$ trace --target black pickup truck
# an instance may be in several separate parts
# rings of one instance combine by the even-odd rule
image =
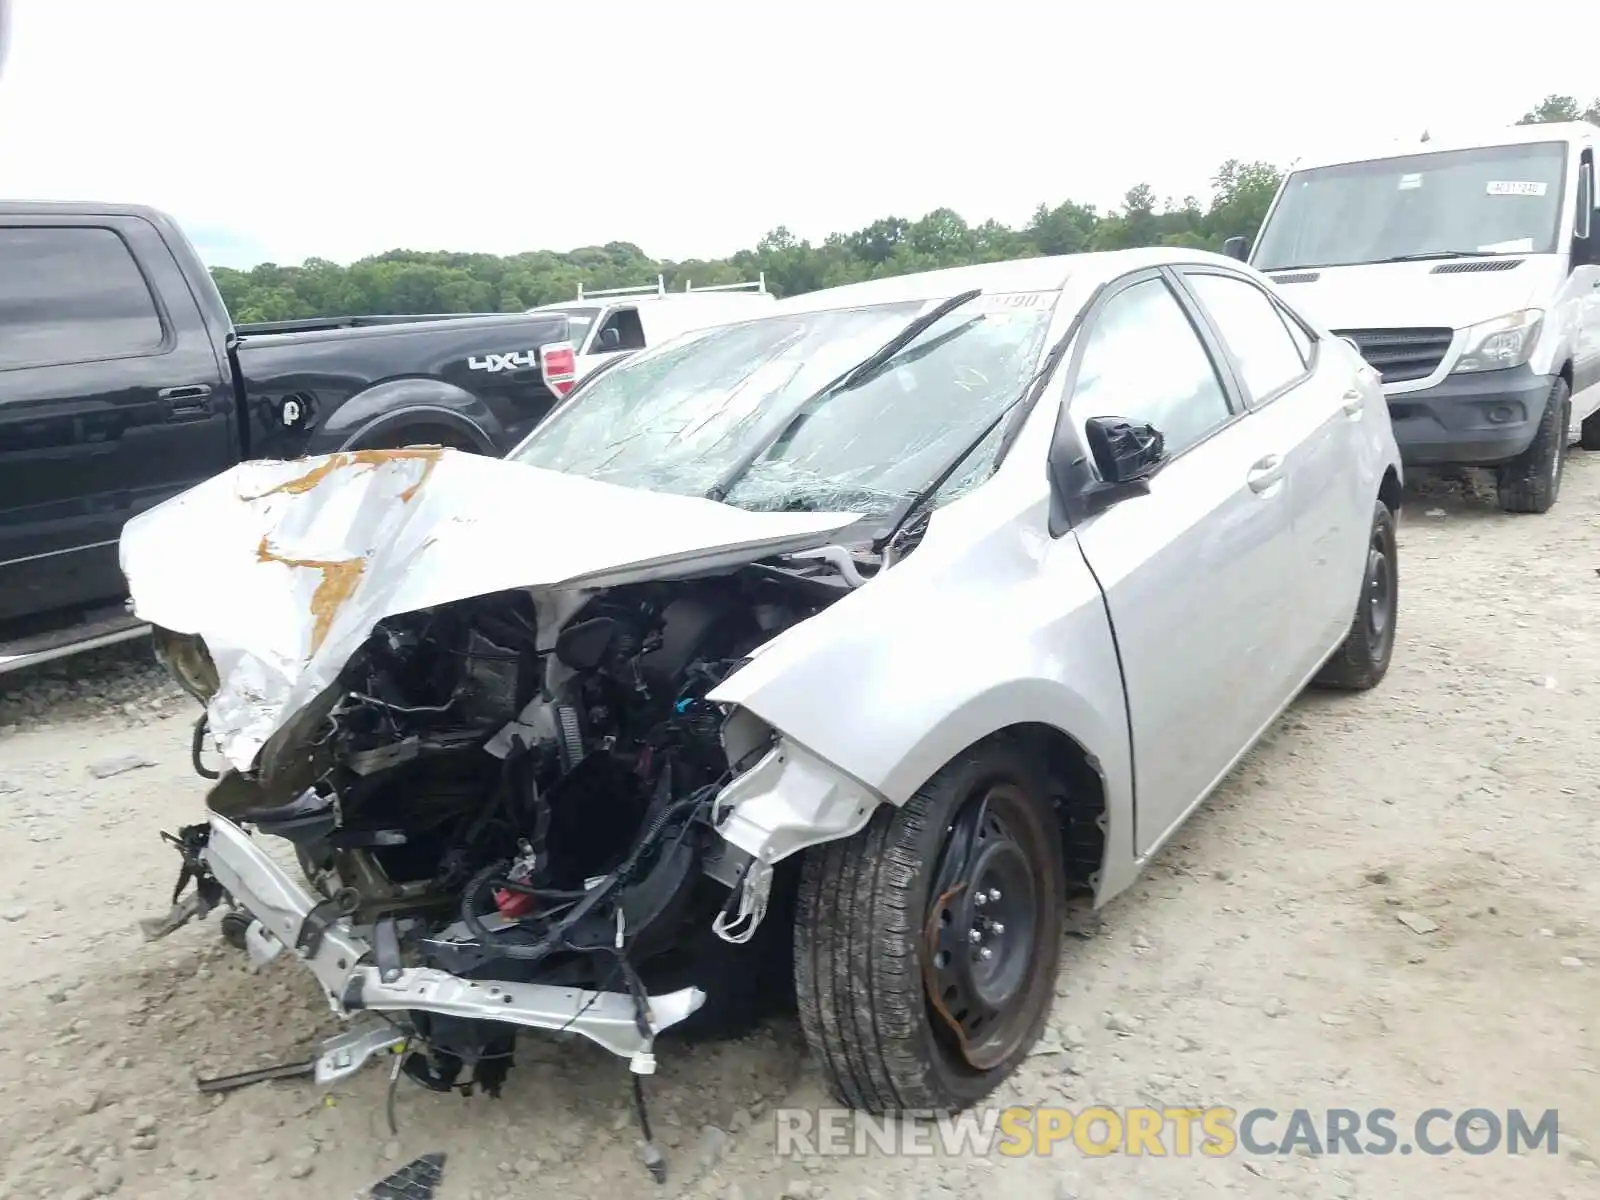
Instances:
[[[575,364],[565,315],[546,313],[334,318],[234,326],[211,276],[176,223],[163,213],[139,206],[0,201],[0,672],[143,633],[125,611],[116,542],[131,516],[241,461],[426,443],[500,455],[522,438],[572,387]]]

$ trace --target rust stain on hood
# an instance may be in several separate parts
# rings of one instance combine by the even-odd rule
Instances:
[[[417,446],[395,449],[381,449],[338,452],[303,474],[247,499],[256,500],[277,494],[298,495],[309,492],[338,471],[355,468],[373,468],[388,462],[418,460],[425,464],[421,476],[400,494],[401,502],[409,502],[432,473],[443,452],[441,446]]]
[[[289,558],[272,551],[268,536],[263,535],[257,550],[257,559],[262,562],[277,562],[293,568],[306,568],[320,571],[322,577],[311,599],[310,608],[314,623],[311,635],[310,653],[314,654],[325,640],[335,616],[354,591],[367,567],[363,558],[327,561]]]

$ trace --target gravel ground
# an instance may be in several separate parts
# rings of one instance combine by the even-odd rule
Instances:
[[[191,702],[164,681],[135,646],[0,680],[0,973],[12,986],[0,1056],[0,1196],[273,1196],[349,1196],[418,1153],[448,1153],[441,1198],[574,1194],[793,1198],[1052,1197],[1502,1197],[1563,1200],[1600,1196],[1600,1041],[1597,1037],[1600,747],[1592,733],[1600,683],[1595,534],[1600,458],[1574,454],[1561,504],[1546,517],[1505,518],[1472,486],[1437,483],[1413,494],[1403,526],[1401,641],[1386,685],[1367,696],[1302,699],[1129,893],[1077,923],[1065,956],[1052,1034],[1000,1100],[1025,1104],[1393,1108],[1403,1129],[1426,1108],[1560,1109],[1561,1145],[1556,1155],[1089,1157],[1068,1148],[1046,1157],[777,1158],[774,1109],[824,1103],[793,1023],[779,1020],[744,1041],[663,1049],[651,1105],[674,1171],[667,1188],[653,1188],[636,1160],[624,1065],[588,1045],[525,1039],[503,1100],[442,1098],[401,1086],[396,1139],[384,1127],[385,1073],[374,1067],[323,1095],[306,1082],[268,1083],[215,1100],[197,1094],[193,1077],[301,1058],[335,1025],[304,972],[283,961],[254,976],[207,922],[144,946],[132,922],[165,906],[175,860],[154,834],[195,817],[201,788],[186,764]]]

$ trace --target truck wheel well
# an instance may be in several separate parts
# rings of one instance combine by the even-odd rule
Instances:
[[[1397,474],[1393,467],[1388,467],[1381,482],[1378,495],[1381,502],[1394,514],[1398,514],[1402,505],[1403,489]]]
[[[1057,814],[1061,825],[1066,874],[1070,886],[1093,889],[1102,869],[1105,847],[1106,799],[1104,783],[1088,752],[1074,739],[1053,725],[1025,722],[1006,727],[980,740],[979,745],[1002,739],[1024,746],[1045,768],[1056,794]]]
[[[441,425],[416,424],[384,430],[359,444],[356,449],[396,449],[414,445],[437,445],[474,453],[480,452],[480,448],[461,432]]]

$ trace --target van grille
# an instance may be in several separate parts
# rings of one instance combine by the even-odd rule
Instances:
[[[1348,338],[1355,342],[1366,362],[1381,373],[1384,382],[1389,383],[1421,379],[1430,375],[1438,368],[1449,348],[1453,334],[1450,328],[1391,328],[1377,329],[1333,330],[1336,336]]]

